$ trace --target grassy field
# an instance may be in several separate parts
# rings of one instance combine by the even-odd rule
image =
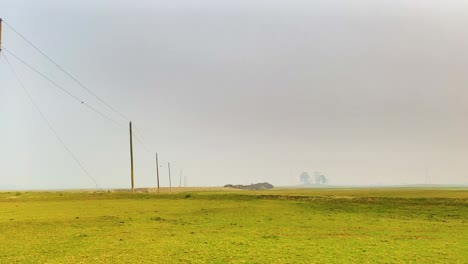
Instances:
[[[170,193],[80,192],[0,192],[0,263],[113,263],[117,262],[150,263],[423,263],[468,263],[468,189],[384,189],[345,189],[245,191],[199,190],[180,190],[176,193]]]

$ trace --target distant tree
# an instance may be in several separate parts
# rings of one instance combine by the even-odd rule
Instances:
[[[311,179],[310,175],[306,172],[302,172],[300,176],[300,180],[301,184],[306,185],[311,183]]]
[[[318,184],[322,184],[320,185],[324,184],[327,184],[327,179],[324,175],[320,175]]]
[[[318,185],[320,185],[327,184],[328,180],[324,175],[319,172],[314,172],[315,179],[315,183]]]

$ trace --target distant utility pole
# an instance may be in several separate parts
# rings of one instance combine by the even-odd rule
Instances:
[[[159,166],[158,159],[158,155],[156,152],[156,164],[157,180],[157,190],[159,194],[160,188],[159,173]]]
[[[425,184],[431,184],[431,181],[429,171],[427,167],[425,169]]]
[[[183,187],[182,186],[182,169],[180,169],[179,180],[179,188]]]
[[[132,124],[130,120],[129,124],[130,138],[130,149],[131,167],[131,185],[132,193],[134,193],[134,170],[133,155],[133,151],[132,134]]]
[[[170,166],[170,162],[168,162],[168,166],[169,178],[169,183],[170,191],[171,193],[171,187],[172,189],[171,184],[171,173]]]

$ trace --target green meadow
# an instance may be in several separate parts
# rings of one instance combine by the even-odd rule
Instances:
[[[468,263],[468,189],[388,189],[277,189],[266,191],[248,191],[179,189],[171,193],[148,193],[67,191],[59,192],[0,192],[0,263],[352,263]]]

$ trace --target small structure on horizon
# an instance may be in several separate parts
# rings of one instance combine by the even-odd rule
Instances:
[[[262,183],[259,183],[247,185],[236,185],[228,184],[223,187],[227,188],[239,189],[250,190],[261,190],[272,189],[275,187],[271,184],[266,182]]]

